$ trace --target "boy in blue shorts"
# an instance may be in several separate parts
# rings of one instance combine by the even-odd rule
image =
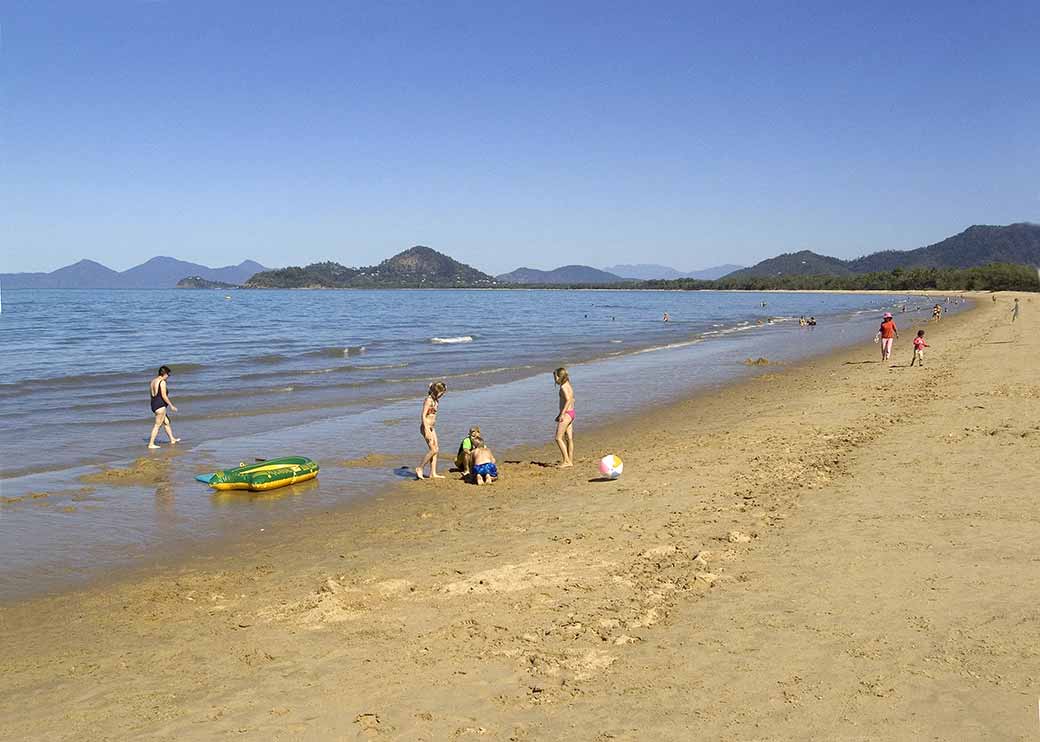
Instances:
[[[474,481],[477,485],[489,484],[498,478],[498,474],[495,457],[491,451],[486,445],[481,435],[471,436],[473,446],[472,453],[472,469]]]

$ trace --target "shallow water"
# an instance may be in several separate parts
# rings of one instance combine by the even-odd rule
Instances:
[[[450,455],[470,424],[479,424],[494,449],[550,438],[557,394],[549,372],[558,365],[570,366],[577,396],[578,428],[763,370],[743,364],[748,357],[791,360],[872,338],[880,310],[895,306],[890,296],[611,291],[126,291],[6,291],[0,323],[0,462],[0,598],[59,588],[105,572],[342,503],[395,479],[397,466],[416,463],[424,448],[417,432],[419,403],[430,380],[446,379],[449,389],[438,420],[442,448]],[[323,464],[318,481],[264,495],[216,495],[192,478],[197,473],[283,455],[309,455]],[[179,409],[172,422],[183,443],[151,453],[144,448],[151,425],[147,386],[158,364],[171,365],[170,396]],[[161,469],[150,482],[79,482],[102,464],[122,467],[142,455]],[[343,467],[335,464],[373,452],[391,454],[387,467]],[[909,318],[926,318],[929,299],[911,299]],[[798,315],[815,315],[820,324],[813,330],[798,328]]]

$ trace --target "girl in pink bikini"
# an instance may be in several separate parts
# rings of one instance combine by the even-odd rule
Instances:
[[[560,412],[555,419],[557,426],[555,440],[561,452],[562,458],[561,468],[573,467],[573,459],[574,443],[573,436],[575,415],[574,402],[574,393],[566,368],[560,367],[553,372],[554,382],[560,387],[559,392]]]

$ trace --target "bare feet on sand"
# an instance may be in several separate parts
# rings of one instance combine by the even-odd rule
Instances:
[[[181,440],[181,438],[173,438],[169,441],[171,445],[175,444]]]
[[[570,462],[563,462],[559,464],[558,463],[557,468],[563,469],[566,468],[572,468],[574,463]]]
[[[147,445],[148,449],[159,449],[160,447],[159,445],[151,444]]]

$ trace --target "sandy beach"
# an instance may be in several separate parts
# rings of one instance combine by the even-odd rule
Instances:
[[[1040,477],[1040,339],[1037,296],[1021,294],[1023,312],[1014,328],[1008,321],[1012,294],[983,295],[973,310],[924,327],[929,345],[925,368],[910,368],[912,328],[901,326],[892,364],[881,364],[872,343],[808,361],[592,431],[578,429],[576,467],[556,471],[554,447],[497,453],[503,479],[483,489],[456,481],[406,482],[357,506],[256,535],[222,553],[69,594],[0,605],[0,738],[13,740],[376,739],[428,740],[947,739],[1034,739],[1038,733],[1037,700],[1040,677],[1040,519],[1036,508]],[[622,456],[626,471],[618,481],[600,481],[594,462],[606,452]]]

